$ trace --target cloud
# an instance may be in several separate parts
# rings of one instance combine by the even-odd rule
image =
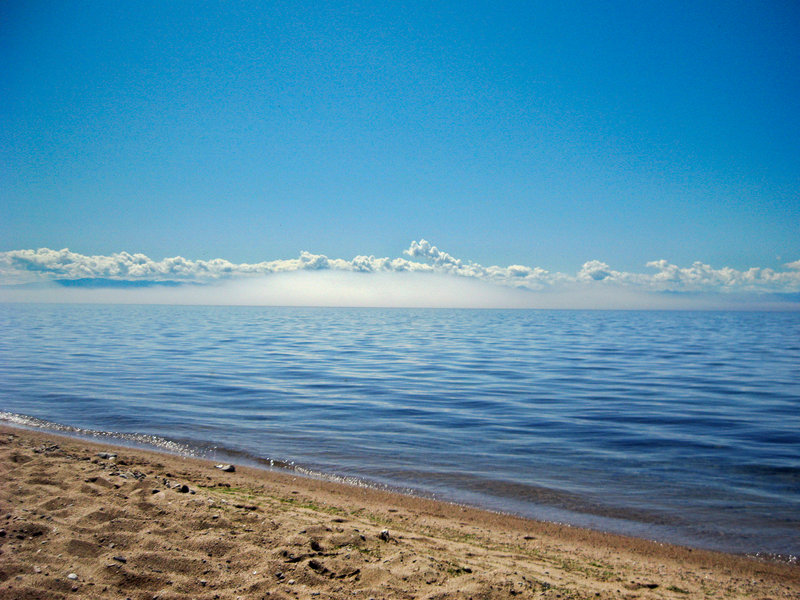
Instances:
[[[431,262],[437,267],[447,270],[456,270],[462,268],[462,261],[453,257],[447,253],[439,250],[436,246],[431,245],[428,241],[423,239],[418,242],[412,241],[410,247],[403,252],[413,258],[420,258]]]
[[[622,274],[612,270],[610,268],[606,263],[596,260],[585,262],[577,275],[578,279],[586,281],[586,280],[601,281],[608,279],[621,280],[622,278]]]
[[[486,266],[455,257],[423,239],[412,242],[403,253],[408,259],[360,255],[348,260],[302,251],[298,257],[253,263],[234,263],[220,258],[206,261],[175,257],[155,260],[143,254],[126,252],[89,256],[62,249],[15,250],[0,253],[0,283],[6,290],[16,286],[68,286],[72,288],[117,289],[116,294],[141,295],[155,286],[179,288],[191,283],[193,296],[214,303],[226,303],[220,290],[245,303],[300,303],[403,306],[442,305],[476,305],[463,300],[464,295],[474,294],[480,305],[503,306],[537,306],[626,307],[654,307],[668,297],[673,307],[679,296],[690,299],[695,307],[717,296],[746,305],[746,298],[783,298],[782,303],[792,303],[800,291],[800,260],[785,264],[786,271],[755,267],[740,271],[729,267],[716,268],[698,261],[685,268],[662,259],[648,262],[644,272],[619,271],[599,260],[589,260],[573,275],[524,265]],[[159,290],[161,298],[179,297],[182,290]],[[316,274],[316,279],[301,275]]]

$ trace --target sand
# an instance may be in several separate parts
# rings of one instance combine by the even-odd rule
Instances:
[[[210,462],[142,450],[86,442],[45,433],[0,426],[0,598],[205,599],[420,599],[571,598],[778,599],[800,598],[800,566],[767,562],[750,558],[696,550],[513,517],[450,504],[282,473],[237,466],[235,472],[223,472]],[[108,459],[97,455],[104,452],[117,455]]]

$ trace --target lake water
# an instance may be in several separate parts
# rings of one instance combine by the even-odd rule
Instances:
[[[785,558],[800,554],[800,313],[739,312],[442,310],[0,304],[0,421],[157,445],[166,449],[308,472],[544,519],[731,552],[779,554]]]

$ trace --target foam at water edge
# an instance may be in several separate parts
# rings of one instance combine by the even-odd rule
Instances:
[[[31,416],[8,412],[0,411],[0,421],[24,428],[49,430],[57,433],[86,438],[107,439],[117,443],[128,443],[134,445],[153,448],[184,456],[201,457],[204,453],[198,449],[186,444],[153,435],[92,430],[51,422]]]

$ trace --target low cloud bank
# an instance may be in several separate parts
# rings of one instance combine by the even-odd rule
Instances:
[[[755,267],[742,271],[727,267],[717,268],[698,262],[684,268],[662,260],[648,262],[643,273],[619,271],[598,260],[589,260],[573,275],[523,265],[487,266],[454,257],[424,240],[415,241],[402,253],[407,257],[381,258],[360,255],[349,260],[302,252],[298,258],[235,264],[221,258],[207,261],[174,257],[156,261],[145,255],[122,252],[106,256],[87,256],[64,249],[17,250],[0,253],[0,301],[28,301],[54,298],[63,301],[79,301],[356,306],[414,306],[584,308],[720,308],[725,307],[800,308],[800,260],[787,264],[783,271]]]

